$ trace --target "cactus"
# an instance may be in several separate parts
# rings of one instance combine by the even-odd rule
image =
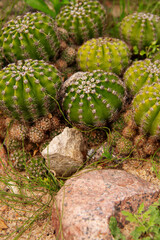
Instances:
[[[76,0],[75,3],[72,1],[67,5],[63,7],[59,14],[57,16],[55,20],[56,20],[58,26],[63,28],[67,30],[73,40],[79,45],[83,43],[85,41],[94,37],[96,37],[103,36],[106,26],[107,18],[107,14],[105,8],[96,0]]]
[[[27,130],[28,130],[27,126],[26,126],[23,124],[18,122],[14,122],[11,126],[8,131],[8,134],[11,139],[14,139],[20,141],[24,141],[27,136]]]
[[[52,123],[50,118],[48,117],[44,117],[42,118],[37,121],[36,120],[35,126],[40,129],[40,130],[45,131],[51,130],[52,126]]]
[[[2,53],[3,57],[4,57],[10,62],[14,62],[17,60],[22,60],[31,58],[34,59],[42,59],[47,61],[51,59],[55,59],[58,54],[60,46],[60,42],[58,38],[58,33],[56,33],[56,29],[55,24],[53,19],[46,15],[40,12],[34,13],[27,13],[23,16],[17,16],[17,18],[8,22],[2,29],[2,34],[0,37],[0,46]]]
[[[112,73],[107,73],[100,70],[96,70],[91,73],[89,72],[78,72],[73,75],[67,80],[64,83],[62,87],[62,95],[64,96],[62,102],[62,106],[68,117],[70,121],[74,122],[81,125],[92,125],[101,126],[106,124],[106,121],[110,121],[114,119],[118,112],[121,108],[124,102],[125,98],[125,90],[123,82],[116,75]]]
[[[131,140],[128,139],[123,136],[119,139],[118,140],[116,146],[116,150],[115,148],[116,153],[118,153],[122,155],[126,156],[130,154],[133,148],[133,144]]]
[[[106,37],[105,38],[101,38],[93,39],[89,40],[82,45],[78,50],[77,59],[79,67],[82,71],[90,71],[99,69],[108,72],[113,72],[119,75],[127,68],[130,62],[130,58],[131,54],[129,48],[126,43],[118,39]]]
[[[134,119],[137,125],[140,126],[142,133],[147,133],[158,138],[160,137],[160,83],[153,83],[152,85],[148,85],[144,86],[134,98],[132,104],[133,105]]]
[[[122,39],[129,44],[133,46],[137,46],[139,50],[143,49],[147,46],[150,46],[153,41],[155,41],[160,42],[160,17],[156,15],[154,15],[150,13],[144,13],[140,12],[138,13],[136,12],[125,17],[122,21],[120,25],[120,34]]]
[[[147,84],[151,84],[154,82],[160,82],[160,70],[158,66],[150,61],[152,60],[147,59],[145,60],[135,61],[126,71],[124,74],[123,78],[127,88],[128,88],[133,95],[134,95],[139,92],[139,91],[143,86]]]
[[[44,131],[36,127],[37,126],[32,126],[29,130],[28,135],[28,139],[29,137],[30,142],[35,143],[40,143],[44,140],[45,136]]]
[[[45,178],[43,177],[47,176],[47,169],[45,168],[45,164],[44,159],[40,156],[34,156],[36,157],[32,157],[27,167],[26,168],[27,172],[29,173],[29,177],[34,178],[39,178],[37,177]]]
[[[19,150],[19,149],[11,153],[10,154],[9,159],[12,163],[14,167],[20,171],[26,170],[25,169],[26,163],[29,159],[29,154],[22,149]]]
[[[33,60],[29,59],[24,61],[24,63],[20,60],[15,64],[10,64],[4,68],[0,72],[0,110],[9,115],[19,120],[30,121],[36,120],[38,117],[43,116],[54,110],[55,106],[55,102],[48,94],[55,98],[58,90],[61,84],[61,79],[58,70],[53,66],[44,62],[43,60]]]

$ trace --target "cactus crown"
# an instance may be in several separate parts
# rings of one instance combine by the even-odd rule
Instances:
[[[85,41],[94,37],[102,36],[106,26],[106,18],[107,14],[106,11],[102,5],[96,0],[76,0],[75,3],[73,2],[63,7],[59,14],[57,15],[56,19],[58,26],[65,28],[69,33],[73,39],[77,44],[80,44]]]
[[[153,63],[148,59],[145,60],[135,61],[126,71],[124,74],[123,78],[125,83],[127,87],[134,96],[144,85],[151,84],[154,82],[160,82],[160,70],[158,66],[158,63]]]
[[[37,11],[36,13],[28,13],[23,16],[19,16],[14,20],[10,20],[2,29],[2,34],[0,37],[0,45],[3,56],[10,62],[14,62],[17,60],[30,59],[28,58],[37,59],[42,59],[47,61],[51,58],[56,58],[59,50],[60,44],[57,36],[56,31],[55,25],[53,19],[46,15]]]
[[[80,72],[76,73],[70,77],[67,81],[65,81],[62,87],[63,100],[62,103],[63,108],[67,113],[69,120],[79,124],[100,126],[106,124],[106,121],[110,121],[114,119],[118,111],[122,106],[124,102],[125,98],[125,90],[123,82],[116,75],[112,73],[106,73],[100,70],[96,70],[91,73],[87,72]]]
[[[128,66],[130,62],[130,58],[131,54],[129,48],[126,43],[118,39],[106,37],[104,38],[99,37],[101,38],[93,39],[89,40],[82,45],[79,49],[78,52],[77,59],[80,69],[84,71],[90,71],[94,70],[99,69],[106,71],[113,72],[119,75],[120,74],[122,73],[124,69]]]
[[[53,66],[46,63],[42,60],[33,60],[29,59],[24,61],[24,64],[20,59],[17,63],[17,65],[13,63],[4,68],[0,72],[0,109],[5,113],[10,115],[19,120],[31,121],[41,116],[46,115],[49,111],[53,110],[55,105],[54,100],[50,98],[47,94],[49,94],[54,97],[56,97],[57,92],[61,84],[61,79],[59,75],[58,70]]]
[[[158,83],[154,83],[151,85],[147,85],[142,88],[138,94],[134,97],[132,105],[133,105],[134,115],[134,119],[137,125],[139,125],[143,131],[143,132],[148,133],[159,138],[160,138],[160,84]]]
[[[144,48],[145,46],[149,46],[153,41],[157,41],[160,42],[160,17],[156,15],[154,15],[150,13],[136,12],[125,17],[122,21],[120,27],[121,38],[129,44],[133,46],[137,46],[140,50]]]

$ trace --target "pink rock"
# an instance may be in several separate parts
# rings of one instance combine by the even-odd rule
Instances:
[[[53,223],[58,239],[71,240],[109,240],[113,239],[110,232],[108,224],[109,219],[111,216],[115,216],[122,226],[126,223],[124,218],[120,212],[124,210],[135,212],[141,203],[144,202],[146,208],[158,199],[158,195],[160,192],[160,188],[133,175],[122,170],[95,170],[87,169],[89,170],[82,171],[75,175],[70,179],[66,181],[65,185],[61,189],[55,198],[55,202],[53,207],[52,218]]]
[[[1,173],[6,165],[7,167],[7,156],[6,152],[2,143],[0,141],[0,171]]]

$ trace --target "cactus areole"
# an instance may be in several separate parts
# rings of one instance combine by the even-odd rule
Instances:
[[[108,72],[113,72],[119,75],[123,72],[125,68],[129,65],[130,61],[131,53],[127,44],[121,40],[114,38],[105,37],[103,38],[101,37],[96,39],[94,38],[86,42],[79,48],[77,56],[77,60],[79,67],[82,71],[90,71],[99,69]]]
[[[49,112],[54,110],[55,106],[55,102],[50,96],[56,98],[57,94],[61,84],[61,79],[58,70],[53,66],[44,62],[43,60],[33,60],[29,59],[24,61],[20,60],[17,63],[17,65],[13,63],[4,68],[0,72],[0,110],[6,114],[15,118],[19,120],[29,121],[33,121],[41,116],[45,116]]]
[[[142,132],[148,133],[153,136],[160,138],[160,83],[154,83],[151,85],[147,85],[142,88],[138,94],[134,97],[133,101],[134,119],[137,124],[144,131]]]
[[[58,39],[54,20],[48,16],[40,12],[34,13],[27,13],[23,16],[17,16],[15,20],[10,20],[2,29],[2,34],[0,37],[0,46],[2,54],[9,62],[14,62],[17,60],[30,59],[42,59],[46,61],[51,59],[55,59],[59,51],[60,45],[59,39]]]
[[[118,112],[122,107],[125,100],[125,90],[123,82],[119,78],[119,77],[112,73],[106,73],[100,70],[96,70],[91,73],[89,72],[78,72],[71,76],[69,79],[65,81],[62,87],[62,96],[64,96],[62,102],[62,106],[68,117],[71,122],[79,124],[83,126],[87,125],[90,126],[104,126],[108,121],[112,121],[116,116]]]
[[[105,8],[96,0],[76,0],[75,3],[73,1],[69,4],[63,7],[59,14],[57,15],[56,20],[58,26],[63,28],[67,30],[70,35],[75,42],[76,43],[80,45],[81,44],[85,41],[94,37],[96,37],[103,36],[106,26],[107,18],[107,14]]]

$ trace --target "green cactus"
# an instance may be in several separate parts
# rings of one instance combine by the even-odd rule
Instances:
[[[11,153],[10,154],[9,159],[12,163],[15,168],[21,171],[23,171],[25,169],[26,163],[29,159],[30,155],[22,149],[19,149]]]
[[[154,15],[150,13],[139,12],[139,13],[136,12],[125,17],[122,21],[120,25],[120,34],[122,39],[129,44],[133,46],[137,46],[139,50],[143,49],[147,46],[150,46],[153,41],[155,41],[160,42],[160,17],[156,15]]]
[[[43,158],[40,156],[34,156],[36,157],[32,157],[28,165],[27,167],[26,165],[26,169],[29,174],[30,177],[33,178],[39,178],[37,177],[45,178],[43,177],[47,176],[47,170],[45,166],[45,162]]]
[[[106,37],[105,38],[91,39],[86,42],[79,48],[77,56],[77,59],[79,67],[82,71],[90,71],[99,69],[102,70],[116,73],[116,74],[120,75],[129,64],[130,63],[130,59],[131,53],[127,44],[122,41],[118,39]]]
[[[82,126],[89,125],[102,126],[106,124],[106,121],[110,121],[114,119],[118,112],[121,108],[124,102],[125,98],[125,90],[123,82],[116,75],[112,73],[107,73],[103,71],[99,70],[94,70],[92,73],[88,72],[78,72],[71,76],[69,79],[65,81],[62,87],[62,95],[64,96],[62,102],[62,106],[64,110],[67,114],[70,121],[74,122]]]
[[[34,13],[28,13],[23,16],[17,16],[17,18],[8,22],[2,29],[2,34],[0,37],[0,46],[2,53],[3,57],[7,59],[10,62],[14,62],[17,60],[30,59],[28,58],[37,59],[42,59],[47,61],[51,59],[55,59],[58,53],[60,47],[60,43],[58,38],[58,34],[56,32],[56,28],[53,19],[46,15],[40,12]]]
[[[54,66],[44,62],[43,60],[33,60],[29,59],[24,61],[18,60],[17,65],[13,63],[4,68],[0,72],[0,110],[5,113],[19,120],[30,121],[36,120],[38,117],[43,116],[54,110],[55,106],[55,102],[49,95],[56,97],[59,88],[61,84],[61,78],[58,71]]]
[[[139,91],[144,85],[151,84],[154,82],[160,82],[160,70],[157,64],[152,63],[151,60],[147,59],[145,60],[135,61],[126,71],[124,74],[123,78],[127,88],[128,88],[133,95],[134,95],[139,92]]]
[[[134,98],[133,101],[132,106],[133,104],[134,119],[136,123],[144,133],[148,133],[153,136],[160,137],[160,83],[152,83],[154,84],[144,86]]]
[[[107,15],[105,8],[96,0],[75,0],[74,2],[72,1],[67,5],[63,7],[59,14],[57,16],[55,20],[56,20],[58,26],[63,28],[66,29],[74,41],[79,45],[83,43],[85,41],[94,37],[104,36],[103,35],[106,27]]]

